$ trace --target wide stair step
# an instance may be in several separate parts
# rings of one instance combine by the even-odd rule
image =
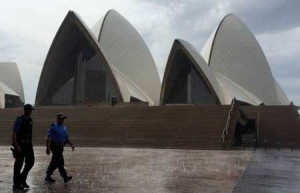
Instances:
[[[78,146],[94,146],[117,147],[138,147],[161,148],[205,149],[222,149],[222,133],[227,117],[229,106],[214,105],[182,106],[160,106],[156,107],[134,106],[111,107],[99,106],[92,107],[82,106],[76,106],[38,107],[33,111],[32,116],[34,121],[33,142],[36,145],[45,145],[45,139],[50,125],[55,121],[55,117],[57,113],[63,113],[67,115],[66,124],[69,131],[71,140]],[[22,114],[22,109],[5,109],[0,111],[0,130],[2,134],[0,137],[0,145],[7,145],[11,144],[11,134],[13,123],[16,117]]]

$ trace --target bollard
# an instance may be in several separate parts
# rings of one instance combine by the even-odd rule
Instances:
[[[290,143],[290,150],[293,151],[293,143]]]
[[[115,96],[114,95],[111,99],[111,106],[114,107],[117,103],[117,97]]]
[[[278,142],[276,142],[277,149],[279,152],[280,148],[280,143]]]
[[[257,144],[255,138],[253,141],[253,145],[255,150],[257,149]]]
[[[242,139],[243,143],[243,146],[245,150],[246,148],[246,139]]]
[[[267,142],[268,144],[267,140],[264,140],[264,149],[267,150]]]

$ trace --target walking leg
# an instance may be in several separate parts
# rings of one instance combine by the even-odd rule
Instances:
[[[30,171],[34,164],[35,159],[34,156],[33,148],[32,147],[24,151],[25,159],[25,165],[23,170],[21,174],[21,183],[25,188],[29,188],[29,186],[26,182],[29,171]]]
[[[13,183],[14,183],[13,187],[15,188],[19,188],[21,185],[21,175],[20,173],[23,165],[24,159],[24,155],[21,153],[17,153],[16,156],[14,166]]]

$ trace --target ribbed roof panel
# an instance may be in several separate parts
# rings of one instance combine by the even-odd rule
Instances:
[[[236,16],[232,14],[228,14],[222,21],[216,31],[212,44],[209,62],[209,66],[220,73],[247,90],[255,96],[263,101],[267,105],[274,105],[279,104],[271,71],[266,58],[262,50],[254,36],[245,24]]]
[[[122,84],[129,84],[134,83],[131,85],[126,86],[128,87],[138,89],[143,95],[151,98],[147,101],[152,105],[158,105],[159,103],[160,81],[156,66],[151,54],[145,42],[135,28],[123,17],[118,12],[111,10],[105,15],[104,19],[100,19],[93,28],[93,30],[96,34],[97,38],[99,32],[99,37],[98,41],[103,53],[112,69],[116,69],[129,80]],[[131,95],[130,90],[126,89],[130,92],[127,94]],[[143,98],[138,98],[141,100],[146,100]],[[125,89],[120,88],[121,92]],[[99,27],[102,29],[97,30]],[[121,94],[125,96],[125,93]]]
[[[12,90],[20,96],[20,100],[24,103],[25,102],[24,95],[24,91],[22,82],[19,70],[17,64],[12,62],[0,62],[0,81],[4,83],[6,85]]]

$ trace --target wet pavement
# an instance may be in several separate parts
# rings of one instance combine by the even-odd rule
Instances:
[[[44,147],[34,147],[36,161],[34,166],[29,175],[28,184],[32,186],[29,190],[20,192],[29,192],[47,193],[54,192],[58,193],[69,192],[93,192],[97,193],[102,192],[143,193],[183,192],[187,193],[202,192],[220,192],[224,193],[231,192],[247,166],[254,155],[254,151],[236,151],[192,150],[158,149],[109,148],[76,148],[74,152],[67,146],[65,150],[65,163],[68,174],[74,177],[69,183],[64,184],[62,179],[56,170],[53,177],[57,181],[52,184],[44,183],[45,172],[51,157],[46,155]],[[13,158],[8,146],[0,146],[0,193],[12,192]]]
[[[253,159],[245,171],[244,175],[242,177],[239,181],[233,192],[236,193],[294,193],[300,193],[300,151],[298,150],[291,151],[288,149],[282,149],[279,151],[274,149],[266,151],[262,150],[257,150]]]

